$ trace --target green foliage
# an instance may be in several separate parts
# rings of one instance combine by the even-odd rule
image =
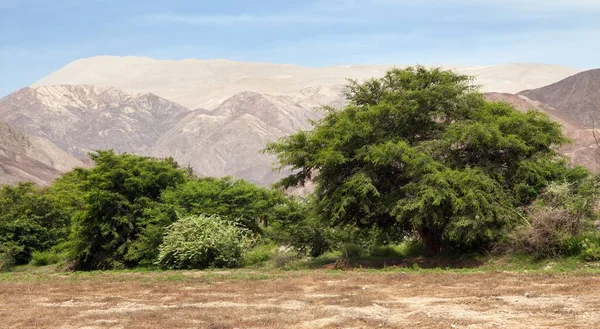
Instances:
[[[332,229],[322,225],[311,216],[307,215],[304,219],[297,221],[283,222],[285,221],[275,222],[264,229],[265,237],[283,246],[291,246],[301,254],[309,254],[315,258],[330,249],[331,242]]]
[[[261,265],[273,259],[277,254],[277,246],[273,244],[260,244],[247,251],[244,256],[243,261],[243,266],[254,266]]]
[[[398,245],[390,245],[378,246],[374,248],[370,251],[369,256],[374,257],[390,258],[395,257],[411,257],[420,256],[424,254],[423,244],[412,241],[405,241]]]
[[[57,253],[56,251],[52,250],[48,250],[44,251],[33,251],[30,264],[36,266],[43,266],[56,264],[62,262],[66,260],[67,256],[66,254]]]
[[[238,222],[246,228],[256,233],[260,233],[262,227],[279,222],[295,222],[301,219],[303,215],[301,206],[292,198],[279,191],[260,187],[243,180],[236,180],[230,177],[220,178],[203,178],[190,180],[176,188],[169,189],[162,194],[161,201],[171,209],[170,213],[197,215],[204,214],[215,214],[225,219]]]
[[[390,70],[383,78],[371,80],[361,84],[352,81],[346,94],[350,104],[341,110],[329,110],[323,119],[317,123],[312,131],[302,131],[267,146],[266,152],[277,156],[281,166],[293,171],[278,184],[284,188],[301,185],[312,179],[316,184],[315,205],[319,219],[329,224],[364,228],[373,227],[400,232],[406,235],[419,234],[428,253],[439,253],[442,247],[469,249],[486,247],[522,218],[519,207],[533,201],[546,185],[555,180],[576,179],[578,170],[569,170],[556,154],[552,147],[566,142],[559,125],[550,121],[544,114],[532,111],[525,113],[518,112],[508,104],[487,102],[471,83],[470,77],[443,70],[415,67]]]
[[[581,250],[581,255],[585,260],[590,261],[596,261],[600,260],[600,239],[597,238],[595,239],[587,237],[580,242]]]
[[[241,228],[233,222],[224,220],[217,216],[197,215],[182,218],[168,227],[167,232],[159,249],[158,264],[164,267],[174,269],[201,269],[211,267],[236,267],[241,265],[244,253],[249,245],[248,231]]]
[[[157,226],[165,226],[171,223],[160,222],[146,216],[146,210],[155,208],[163,191],[170,187],[174,187],[185,182],[187,175],[186,171],[182,169],[170,158],[162,160],[127,154],[118,155],[111,151],[99,151],[90,155],[96,164],[92,169],[76,169],[74,181],[80,182],[78,191],[82,196],[85,206],[74,215],[71,235],[72,257],[78,269],[104,269],[135,266],[145,259],[146,253],[140,246],[147,235],[155,231]]]
[[[219,179],[194,177],[189,170],[180,168],[171,158],[156,159],[128,154],[116,154],[112,151],[100,151],[90,154],[96,165],[90,169],[78,168],[60,177],[48,188],[39,188],[30,183],[0,188],[0,246],[12,252],[4,254],[11,264],[27,264],[35,254],[34,264],[45,264],[68,258],[68,263],[81,270],[121,268],[155,264],[167,227],[176,221],[181,216],[209,213],[218,215],[223,219],[258,234],[271,225],[282,227],[303,221],[305,207],[295,199],[279,191],[260,187],[242,180],[235,180],[229,177]]]
[[[18,251],[13,256],[16,265],[29,263],[32,252],[45,250],[66,240],[68,236],[70,217],[68,210],[49,196],[45,189],[38,188],[31,183],[23,183],[16,186],[3,186],[0,190],[0,246],[7,245],[19,246]]]
[[[18,245],[13,242],[3,243],[0,247],[0,272],[6,272],[11,270],[16,263],[16,258],[17,260],[18,255],[22,253],[24,248]]]
[[[365,256],[366,253],[363,247],[362,248],[359,244],[353,243],[346,243],[343,247],[341,251],[342,251],[342,255],[347,258],[358,258],[364,256]]]

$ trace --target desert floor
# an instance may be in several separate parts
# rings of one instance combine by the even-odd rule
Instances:
[[[592,273],[545,273],[487,272],[347,270],[275,271],[247,270],[229,271],[125,272],[6,274],[0,280],[0,328],[7,328],[595,328],[600,322],[600,275]]]

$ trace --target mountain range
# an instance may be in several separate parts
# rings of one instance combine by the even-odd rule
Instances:
[[[383,75],[390,65],[366,65],[320,68],[308,68],[292,65],[235,62],[222,60],[206,61],[193,60],[162,61],[145,58],[102,56],[75,61],[32,85],[0,99],[0,185],[26,180],[46,185],[60,173],[86,164],[86,154],[99,148],[159,157],[172,156],[184,166],[190,165],[199,175],[208,176],[232,175],[265,185],[275,181],[283,174],[272,171],[273,158],[260,152],[268,142],[302,129],[309,129],[311,120],[317,120],[322,114],[317,108],[324,106],[342,107],[344,103],[344,84],[347,78],[362,80]],[[531,108],[543,111],[563,125],[565,132],[575,142],[559,150],[575,163],[584,165],[593,170],[600,170],[599,151],[591,129],[596,121],[600,124],[600,70],[583,71],[566,67],[538,64],[510,64],[484,67],[444,67],[474,76],[488,99],[510,102],[522,111]]]
[[[48,185],[60,174],[73,168],[86,166],[85,164],[61,149],[48,140],[40,137],[30,136],[24,134],[12,128],[5,123],[0,121],[0,185],[9,184],[14,184],[23,181],[30,181],[40,185]]]

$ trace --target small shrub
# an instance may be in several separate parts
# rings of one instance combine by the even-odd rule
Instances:
[[[286,245],[294,247],[300,254],[308,254],[314,257],[318,257],[330,249],[330,243],[329,234],[332,229],[327,228],[313,218],[307,218],[294,223],[274,223],[264,229],[265,236],[281,245]]]
[[[16,263],[16,258],[19,253],[22,252],[23,249],[24,248],[14,244],[7,244],[0,247],[0,272],[6,272],[11,270]]]
[[[406,240],[401,243],[397,245],[387,245],[377,246],[371,249],[369,256],[374,257],[383,257],[381,258],[390,257],[410,257],[423,255],[424,251],[422,243],[416,241]]]
[[[274,258],[275,267],[287,269],[295,262],[300,259],[300,255],[297,253],[289,251],[285,252],[277,253]]]
[[[14,265],[15,261],[13,255],[9,253],[3,252],[4,253],[0,253],[0,272],[7,272],[11,270]]]
[[[266,245],[260,245],[253,248],[248,251],[244,256],[243,264],[246,266],[260,265],[274,258],[277,253],[277,246],[273,244],[268,244]]]
[[[158,264],[164,267],[172,269],[201,269],[211,267],[236,267],[241,265],[244,253],[249,244],[248,231],[237,226],[234,222],[226,221],[216,216],[199,215],[185,217],[180,219],[168,227],[162,243],[159,248]]]
[[[61,262],[66,259],[65,255],[56,252],[52,250],[48,250],[46,251],[34,251],[32,254],[32,258],[30,264],[37,266],[43,266],[56,264]]]
[[[587,261],[595,261],[600,260],[600,241],[586,237],[580,242],[581,250],[581,254],[583,258]]]
[[[365,255],[364,249],[359,245],[354,243],[349,243],[345,244],[342,250],[342,253],[345,258],[359,258]]]
[[[582,232],[583,224],[582,218],[569,212],[565,209],[561,208],[541,207],[530,212],[530,223],[519,228],[509,236],[509,240],[506,244],[506,249],[513,252],[522,252],[540,257],[547,257],[563,255],[573,251],[573,239]]]

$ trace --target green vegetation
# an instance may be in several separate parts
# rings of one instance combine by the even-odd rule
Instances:
[[[216,216],[199,215],[184,217],[169,226],[159,249],[158,263],[164,267],[172,269],[199,269],[211,267],[235,267],[240,266],[245,252],[250,243],[250,238],[247,230],[242,229],[234,222],[224,220]]]
[[[471,78],[448,71],[417,67],[403,70],[390,70],[384,78],[350,84],[348,94],[349,106],[340,110],[330,109],[324,118],[310,131],[302,131],[269,145],[267,151],[277,156],[282,167],[292,167],[293,173],[280,182],[280,186],[287,187],[302,185],[311,180],[317,183],[314,206],[320,219],[334,225],[350,225],[362,228],[378,227],[404,236],[419,235],[427,253],[433,255],[445,250],[461,249],[468,250],[488,248],[524,219],[523,208],[531,204],[550,182],[555,181],[578,183],[589,175],[583,168],[568,168],[552,147],[567,142],[558,125],[539,112],[519,113],[508,104],[489,102],[471,85]]]
[[[598,192],[598,178],[581,167],[569,167],[554,149],[567,141],[558,125],[539,112],[517,112],[509,104],[489,102],[471,85],[471,78],[447,71],[419,67],[390,71],[382,78],[348,85],[348,105],[342,109],[327,109],[324,117],[309,131],[301,131],[268,145],[266,151],[276,156],[282,168],[290,168],[292,173],[271,189],[233,178],[199,178],[170,158],[159,159],[100,150],[90,155],[96,166],[77,169],[65,174],[46,189],[28,183],[0,188],[0,272],[26,264],[39,266],[53,264],[64,269],[85,270],[157,268],[181,269],[242,266],[289,269],[331,266],[337,268],[399,265],[420,268],[434,264],[452,264],[457,261],[483,265],[486,252],[537,261],[555,257],[592,261],[600,260],[600,235],[592,222],[598,218],[594,208]],[[303,198],[289,196],[281,190],[310,182],[317,184],[313,194]]]

